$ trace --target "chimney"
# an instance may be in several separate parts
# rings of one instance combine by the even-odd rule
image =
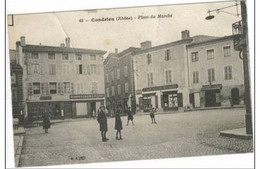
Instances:
[[[21,36],[20,39],[20,44],[22,47],[26,46],[25,36]]]
[[[185,30],[181,32],[182,39],[186,39],[190,37],[190,34],[189,30]]]
[[[152,42],[150,41],[144,41],[146,42],[141,42],[141,50],[147,49],[152,47]]]
[[[68,37],[65,39],[66,47],[70,47],[70,38]]]
[[[61,42],[60,47],[65,47],[65,45],[66,44],[62,43]]]
[[[118,51],[118,48],[115,48],[115,52],[117,55]]]

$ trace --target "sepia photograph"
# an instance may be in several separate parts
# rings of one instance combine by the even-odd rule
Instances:
[[[233,0],[231,1],[175,4],[135,7],[100,9],[76,10],[57,12],[53,11],[40,13],[8,14],[7,20],[8,24],[7,33],[9,49],[9,66],[11,107],[7,114],[12,115],[14,162],[16,167],[35,167],[122,161],[145,160],[187,157],[254,153],[254,135],[253,131],[254,109],[252,105],[254,92],[251,81],[250,66],[253,56],[249,52],[248,27],[247,0]]]

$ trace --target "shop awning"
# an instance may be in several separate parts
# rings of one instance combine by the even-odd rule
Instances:
[[[222,88],[222,84],[213,84],[211,85],[202,85],[201,91],[214,90],[221,90]]]

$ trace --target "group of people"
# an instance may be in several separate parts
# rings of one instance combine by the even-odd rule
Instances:
[[[107,130],[108,132],[107,119],[107,113],[104,106],[102,106],[98,109],[97,114],[97,120],[99,124],[100,128],[101,136],[103,142],[105,142],[108,140],[109,140],[106,136]],[[122,112],[120,108],[118,108],[115,115],[115,127],[114,127],[116,131],[116,140],[123,140],[122,136],[121,131],[123,128],[121,117],[121,112]],[[49,115],[48,111],[44,111],[42,115],[43,123],[43,128],[46,134],[47,132],[48,134],[48,130],[50,127],[50,113]],[[133,126],[134,124],[134,118],[132,113],[130,109],[130,107],[128,107],[127,110],[127,126],[129,125],[129,121],[133,122],[132,123]],[[150,115],[152,123],[152,124],[156,124],[155,115],[156,110],[155,108],[151,108]]]
[[[97,120],[100,126],[101,136],[103,142],[105,142],[108,140],[109,140],[106,136],[106,132],[108,131],[107,124],[107,119],[106,114],[104,110],[104,106],[101,106],[98,111],[98,113]],[[123,140],[122,136],[121,131],[123,128],[121,117],[121,109],[118,108],[115,115],[115,124],[116,136],[116,140]],[[133,126],[134,124],[133,118],[134,120],[134,118],[132,113],[129,107],[127,109],[127,126],[129,125],[129,121],[133,122],[132,123]],[[155,119],[155,115],[156,109],[154,108],[152,108],[150,112],[150,116],[152,121],[152,124],[157,124]]]
[[[105,111],[104,106],[101,106],[98,111],[97,120],[100,126],[101,136],[103,142],[107,142],[105,141],[109,140],[106,136],[106,132],[108,131],[107,124],[107,119]],[[120,114],[121,116],[121,109],[118,108],[115,114],[115,127],[114,127],[116,131],[116,140],[123,140],[121,132],[122,128],[123,130],[122,120]],[[131,108],[127,108],[127,114],[128,116],[127,124],[128,126],[130,120],[132,123],[133,126],[134,124],[133,118],[134,120],[134,118],[132,113],[130,109]]]

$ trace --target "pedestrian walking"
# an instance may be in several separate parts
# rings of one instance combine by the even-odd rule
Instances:
[[[157,124],[155,120],[155,110],[156,112],[155,108],[151,108],[150,115],[152,121],[152,125],[153,123]]]
[[[100,126],[101,136],[103,142],[107,141],[108,140],[110,139],[106,138],[106,132],[108,131],[107,126],[107,118],[105,113],[104,106],[101,106],[98,111],[98,113],[97,120]]]
[[[92,114],[93,119],[97,118],[96,117],[96,113],[95,109],[93,109]]]
[[[121,112],[119,108],[115,116],[115,124],[116,136],[116,140],[122,140],[123,139],[121,134],[121,130],[123,129],[122,125],[122,121],[120,115]]]
[[[128,107],[127,112],[128,117],[127,120],[127,127],[129,123],[129,119],[130,121],[131,119],[132,125],[134,125],[133,118],[134,118],[132,113],[130,109],[130,107]]]
[[[43,123],[43,128],[46,134],[47,132],[48,134],[48,130],[50,127],[50,115],[48,111],[46,110],[45,110],[42,115]]]

